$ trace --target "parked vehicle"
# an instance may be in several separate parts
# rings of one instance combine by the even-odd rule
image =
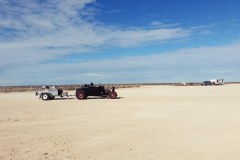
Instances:
[[[100,85],[94,85],[92,82],[90,85],[84,84],[86,85],[83,85],[76,90],[76,95],[77,99],[81,100],[85,99],[90,96],[97,96],[103,98],[108,98],[115,99],[117,97],[117,93],[115,91],[115,87],[113,87],[110,89],[105,89],[104,86]]]
[[[42,86],[42,88],[37,91],[36,90],[36,95],[39,95],[39,98],[42,98],[42,100],[52,100],[56,97],[55,96],[63,97],[67,96],[65,97],[68,97],[68,92],[63,92],[63,90],[57,86],[50,86],[52,87],[46,86]]]
[[[212,85],[214,84],[210,81],[205,81],[200,85],[204,86],[205,84],[205,86]]]
[[[226,85],[226,81],[225,83],[224,79],[212,79],[209,81],[205,81],[200,85],[206,85],[204,86],[213,85]]]
[[[227,83],[223,80],[225,79],[211,79],[213,80],[209,80],[211,81],[213,85],[225,85]]]

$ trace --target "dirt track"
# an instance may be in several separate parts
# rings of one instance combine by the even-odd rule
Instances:
[[[205,87],[197,86],[193,87],[153,86],[117,90],[118,94],[120,98],[115,100],[107,99],[91,99],[80,101],[76,99],[58,99],[51,101],[43,101],[34,96],[34,93],[0,93],[0,159],[33,160],[51,159],[112,160],[212,160],[239,160],[240,138],[240,85],[228,85],[226,86],[217,86]]]

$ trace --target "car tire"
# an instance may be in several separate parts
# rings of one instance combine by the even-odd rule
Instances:
[[[81,100],[86,99],[87,96],[86,96],[85,92],[81,91],[79,91],[79,93],[78,91],[76,95],[77,99]]]
[[[109,93],[109,97],[112,99],[115,99],[117,97],[117,93],[113,91]]]
[[[42,96],[42,100],[49,100],[50,96],[47,94],[43,94]]]

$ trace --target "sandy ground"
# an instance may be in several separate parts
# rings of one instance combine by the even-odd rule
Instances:
[[[122,89],[117,90],[118,94],[120,98],[115,100],[94,98],[81,101],[74,98],[70,99],[58,99],[50,101],[42,101],[32,93],[0,93],[0,160],[33,160],[54,159],[59,160],[63,159],[96,160],[240,160],[240,85],[227,85],[225,86],[187,86],[183,87],[165,86],[150,86],[138,88]],[[74,94],[73,90],[70,94]]]

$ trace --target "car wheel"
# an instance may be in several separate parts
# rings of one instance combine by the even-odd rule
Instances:
[[[76,95],[77,99],[82,100],[82,99],[86,99],[86,95],[85,92],[81,91],[79,93],[78,91]]]
[[[115,99],[117,97],[117,93],[113,91],[111,92],[110,92],[109,96],[111,99]]]
[[[47,94],[43,94],[42,96],[42,100],[48,100],[49,99],[49,95]]]

